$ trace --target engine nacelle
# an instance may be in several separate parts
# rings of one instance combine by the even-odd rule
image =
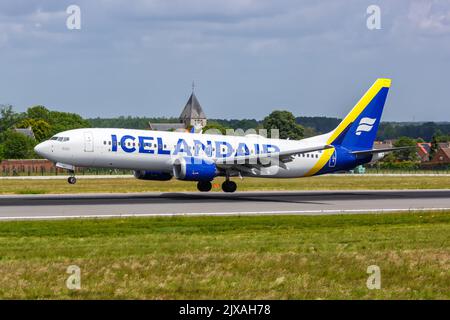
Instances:
[[[195,181],[210,181],[214,179],[217,173],[217,169],[215,164],[211,161],[203,159],[191,157],[183,157],[175,160],[173,167],[173,174],[176,178],[180,180]]]
[[[137,170],[134,171],[134,177],[137,179],[144,180],[148,180],[167,181],[172,179],[172,173],[157,171]]]

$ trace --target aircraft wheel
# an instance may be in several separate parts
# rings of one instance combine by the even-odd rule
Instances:
[[[235,192],[237,188],[237,184],[233,181],[229,180],[226,180],[222,185],[222,189],[224,192],[231,193]]]
[[[212,185],[210,181],[200,181],[197,183],[197,187],[199,191],[204,192],[208,192],[212,189]]]
[[[68,183],[71,184],[75,184],[77,181],[76,177],[72,177],[74,176],[68,178]]]

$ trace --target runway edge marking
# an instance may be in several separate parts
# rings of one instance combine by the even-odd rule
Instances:
[[[386,208],[374,209],[362,209],[312,210],[300,210],[278,211],[239,212],[226,212],[182,213],[143,213],[125,214],[73,215],[24,216],[8,216],[0,217],[0,221],[25,220],[52,220],[75,219],[91,219],[122,218],[145,217],[164,217],[195,216],[251,216],[274,215],[312,215],[353,214],[361,213],[366,214],[376,214],[400,212],[404,212],[443,211],[450,210],[450,207],[445,207],[443,208],[394,208],[390,209]]]

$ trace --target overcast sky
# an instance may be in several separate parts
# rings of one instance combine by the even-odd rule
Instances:
[[[129,115],[138,116],[178,116],[190,93],[192,80],[196,83],[196,94],[209,118],[262,118],[275,109],[288,109],[298,116],[344,116],[377,77],[391,77],[393,81],[384,113],[383,120],[416,121],[434,120],[450,122],[450,1],[375,1],[347,0],[343,1],[255,0],[151,0],[143,1],[93,0],[1,0],[0,5],[0,103],[14,105],[18,111],[40,103],[52,109],[79,113],[86,117]],[[81,10],[81,30],[69,30],[66,26],[67,6],[77,4]],[[377,4],[381,10],[381,30],[369,30],[366,25],[367,6]]]

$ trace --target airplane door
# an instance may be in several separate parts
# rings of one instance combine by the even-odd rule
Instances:
[[[84,132],[84,151],[87,152],[92,152],[94,151],[93,136],[92,132],[88,131],[90,132]]]

